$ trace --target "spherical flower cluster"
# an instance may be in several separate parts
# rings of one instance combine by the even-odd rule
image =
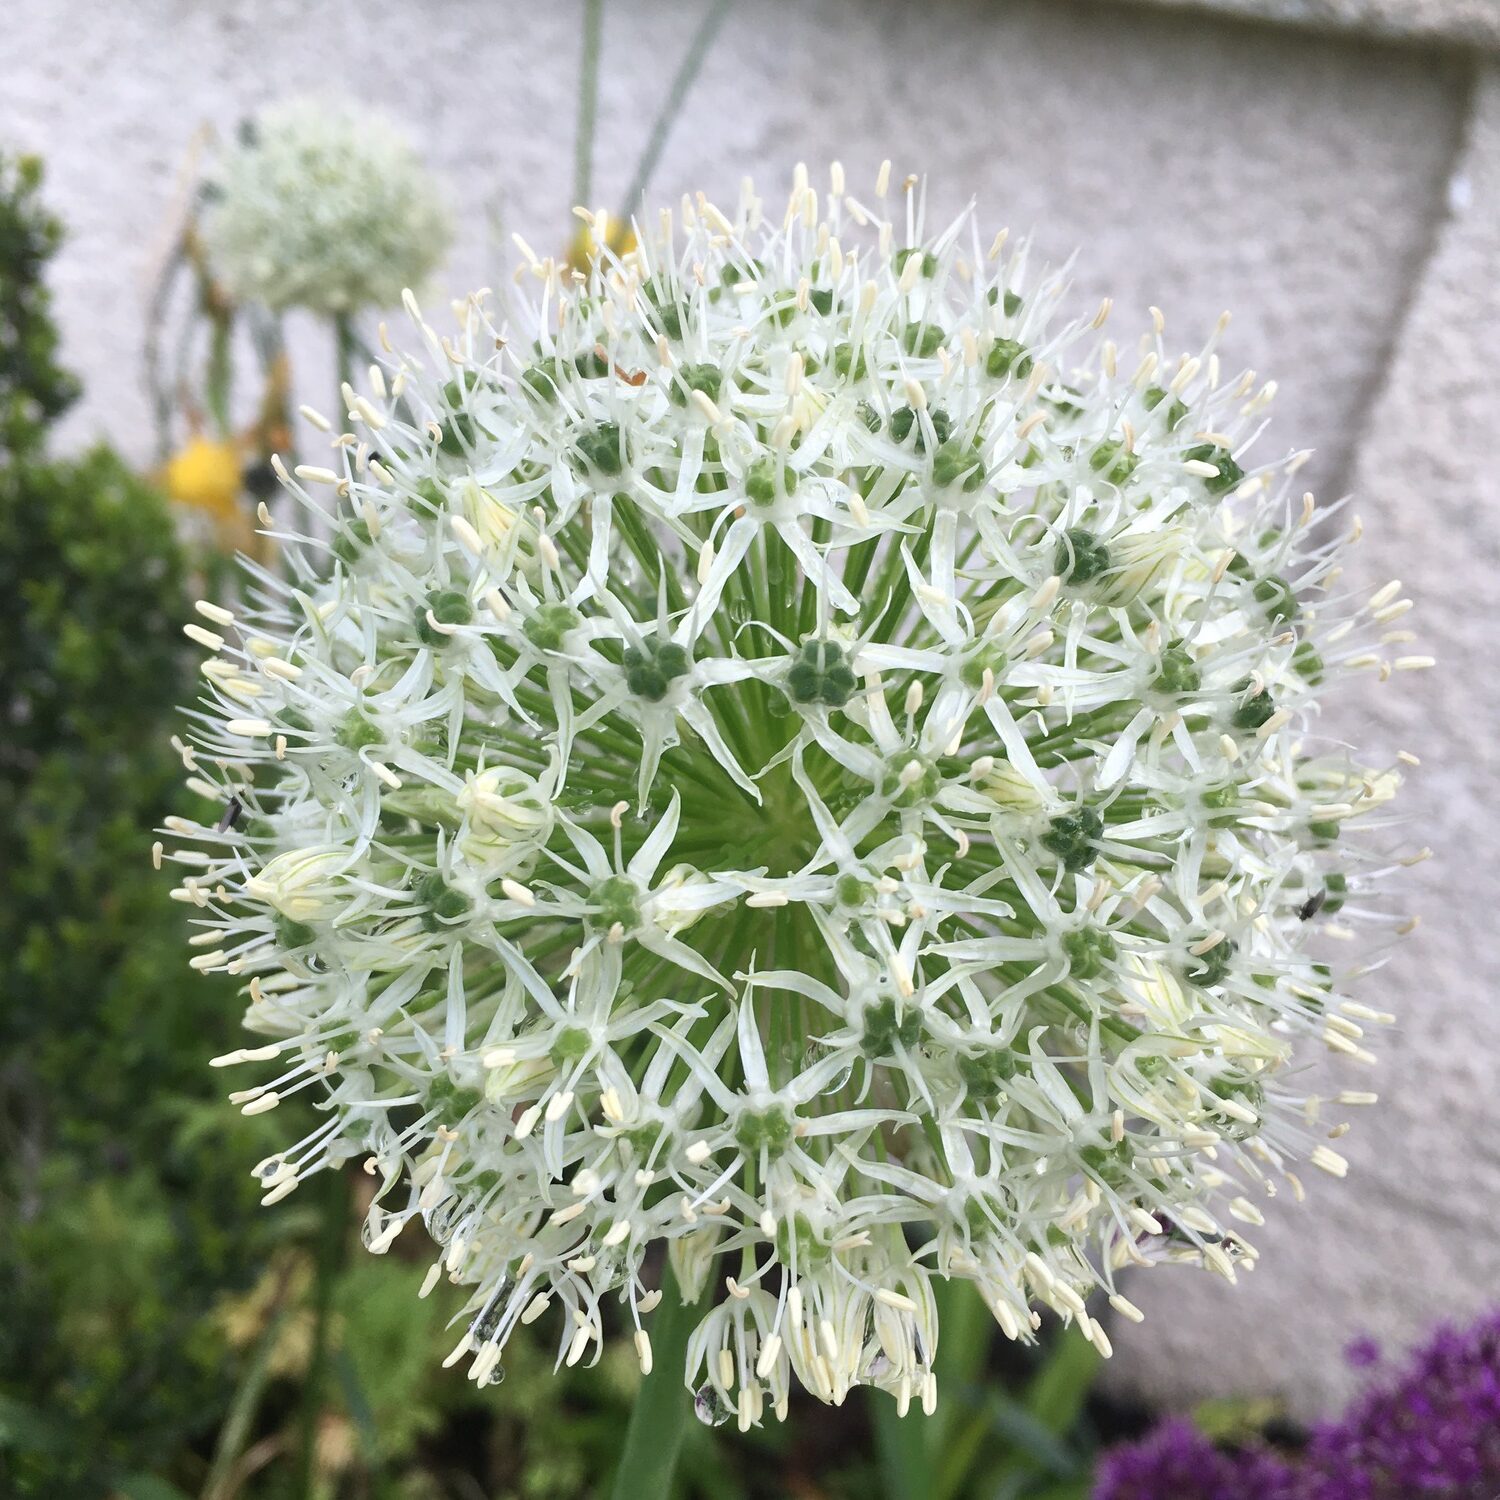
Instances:
[[[457,1358],[488,1381],[516,1324],[551,1318],[568,1362],[597,1354],[614,1300],[646,1366],[663,1242],[684,1296],[702,1308],[685,1369],[705,1421],[784,1412],[793,1380],[829,1403],[865,1383],[932,1405],[936,1277],[974,1282],[1007,1336],[1030,1340],[1045,1304],[1108,1349],[1091,1292],[1134,1319],[1116,1278],[1137,1263],[1191,1261],[1230,1279],[1255,1253],[1245,1236],[1301,1158],[1341,1175],[1332,1107],[1298,1088],[1304,1041],[1362,1060],[1373,1012],[1346,998],[1337,940],[1394,924],[1371,893],[1388,863],[1368,847],[1398,780],[1316,734],[1319,701],[1353,673],[1389,676],[1395,585],[1364,602],[1340,578],[1337,540],[1286,485],[1301,459],[1256,467],[1246,454],[1271,390],[1222,376],[1214,350],[1172,359],[1157,325],[1128,356],[1102,336],[1100,315],[1058,322],[1064,283],[963,218],[926,236],[915,181],[892,217],[885,180],[861,203],[835,173],[823,202],[800,173],[785,216],[769,218],[748,187],[732,215],[701,199],[579,272],[529,254],[504,317],[476,295],[450,338],[415,320],[423,347],[372,369],[325,461],[282,476],[308,517],[286,580],[265,574],[247,611],[204,606],[209,698],[186,758],[233,815],[191,834],[180,898],[201,908],[200,967],[245,975],[258,1045],[223,1061],[276,1061],[268,1078],[235,1096],[251,1111],[311,1089],[325,1114],[315,1133],[260,1166],[268,1201],[354,1155],[379,1179],[366,1240],[378,1252],[417,1217],[442,1248],[431,1275],[475,1288]]]
[[[448,214],[435,184],[406,140],[378,116],[303,102],[270,107],[246,127],[240,140],[224,152],[207,184],[201,236],[212,274],[234,300],[262,303],[275,311],[298,306],[332,317],[365,308],[395,306],[404,288],[421,283],[446,251],[451,235]]]
[[[1300,1454],[1288,1455],[1259,1446],[1222,1450],[1184,1421],[1168,1421],[1142,1441],[1113,1450],[1100,1465],[1096,1500],[1414,1500],[1481,1500],[1500,1493],[1500,1313],[1491,1312],[1466,1330],[1442,1328],[1399,1370],[1390,1371],[1360,1397],[1341,1418],[1318,1425]]]

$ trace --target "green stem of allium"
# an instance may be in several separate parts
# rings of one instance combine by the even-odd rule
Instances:
[[[873,597],[877,607],[883,594],[889,591],[889,602],[875,630],[874,639],[894,639],[897,627],[911,604],[911,590],[910,579],[898,547],[892,547]],[[930,527],[920,534],[910,548],[912,560],[919,569],[925,565],[931,549],[932,533]]]
[[[592,190],[593,149],[597,111],[599,70],[602,40],[603,0],[585,0],[574,168],[573,201],[574,206],[587,206]]]
[[[209,354],[206,389],[206,399],[219,436],[226,439],[231,433],[230,399],[232,380],[231,342],[233,315],[226,311],[217,311],[211,314]]]
[[[914,1406],[905,1417],[898,1416],[896,1403],[889,1394],[872,1387],[866,1393],[883,1483],[883,1491],[888,1500],[925,1500],[927,1493],[927,1470],[921,1409]]]
[[[629,503],[617,502],[614,511],[614,521],[621,534],[641,565],[649,584],[654,584],[657,579],[665,576],[669,607],[675,611],[686,607],[687,599],[678,575],[679,569],[669,565],[656,539]]]
[[[724,737],[743,763],[753,757],[754,732],[744,710],[740,695],[731,686],[718,690],[704,697]]]
[[[202,1500],[224,1500],[232,1491],[235,1468],[246,1446],[260,1401],[269,1379],[271,1358],[285,1326],[287,1287],[284,1281],[277,1291],[264,1326],[235,1387],[225,1419],[220,1429],[208,1476],[202,1490]]]
[[[950,1500],[962,1491],[965,1481],[972,1477],[971,1473],[995,1424],[995,1412],[986,1404],[975,1411],[966,1405],[956,1411],[942,1447],[935,1456],[938,1467],[931,1500]]]
[[[816,591],[809,587],[804,587],[798,612],[797,631],[798,638],[804,637],[812,633],[817,621],[818,605],[818,596]],[[821,518],[815,518],[812,524],[812,534],[815,545],[825,546],[829,538],[830,530],[828,523]]]
[[[857,598],[862,595],[864,584],[881,543],[877,538],[855,545],[846,552],[841,571],[842,582]]]
[[[931,1500],[953,1500],[976,1455],[987,1424],[972,1419],[976,1403],[973,1395],[983,1378],[985,1364],[996,1325],[971,1282],[948,1280],[935,1287],[942,1336],[934,1363],[941,1397],[937,1411],[928,1424],[928,1451]]]
[[[188,237],[186,231],[178,236],[153,286],[148,306],[144,358],[146,384],[151,400],[158,461],[166,461],[170,451],[170,431],[173,400],[170,385],[163,376],[162,339],[173,290],[180,272],[188,266]]]
[[[682,1386],[688,1338],[697,1321],[698,1309],[684,1302],[669,1263],[664,1263],[661,1287],[663,1297],[650,1328],[653,1355],[651,1372],[644,1377],[625,1435],[623,1453],[611,1493],[614,1500],[639,1500],[670,1496],[673,1476],[692,1407],[692,1397]]]
[[[334,409],[336,413],[341,413],[346,409],[342,391],[343,384],[353,384],[354,365],[357,355],[358,342],[351,319],[346,313],[335,316],[334,325],[336,366],[339,389],[338,397]]]
[[[335,1289],[343,1262],[350,1201],[349,1182],[343,1172],[335,1170],[330,1173],[324,1201],[315,1268],[312,1344],[302,1396],[300,1427],[299,1475],[296,1493],[305,1500],[312,1500],[314,1493],[317,1431],[323,1407],[323,1396],[329,1364],[329,1339]]]
[[[712,0],[691,39],[652,128],[623,201],[623,217],[628,218],[637,211],[659,161],[667,139],[710,48],[731,7],[732,0]]]

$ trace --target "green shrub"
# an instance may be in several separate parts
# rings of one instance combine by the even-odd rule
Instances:
[[[0,463],[9,455],[26,452],[37,444],[45,424],[64,410],[77,397],[77,383],[56,364],[57,334],[50,315],[50,297],[41,274],[61,240],[61,225],[41,208],[36,198],[42,175],[40,162],[34,156],[8,160],[0,156]]]
[[[36,207],[37,164],[0,162],[0,1224],[0,1493],[55,1497],[98,1494],[128,1472],[158,1465],[222,1411],[229,1381],[223,1347],[205,1334],[207,1312],[248,1273],[259,1225],[252,1183],[218,1163],[243,1163],[255,1143],[223,1144],[224,1134],[257,1126],[223,1109],[203,1062],[235,1032],[239,1005],[231,987],[205,984],[184,963],[185,910],[169,899],[170,877],[151,868],[152,828],[181,802],[181,769],[168,741],[178,705],[193,695],[192,651],[182,636],[188,574],[164,500],[103,448],[72,462],[46,458],[46,424],[71,401],[76,387],[58,368],[42,272],[59,236],[56,224]]]
[[[0,1033],[7,1101],[29,1093],[27,1117],[52,1139],[105,1132],[121,1141],[155,1093],[189,1085],[201,1069],[203,1015],[232,997],[194,984],[182,957],[182,915],[167,896],[169,878],[150,869],[151,831],[177,800],[181,773],[168,741],[173,711],[193,687],[177,624],[184,616],[183,566],[163,502],[106,451],[73,462],[48,464],[21,458],[0,471],[0,820]]]

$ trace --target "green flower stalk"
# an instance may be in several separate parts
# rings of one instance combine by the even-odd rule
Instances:
[[[612,1300],[651,1368],[652,1250],[663,1244],[696,1318],[683,1371],[705,1422],[784,1415],[794,1379],[827,1403],[866,1383],[932,1409],[936,1277],[972,1280],[1010,1338],[1033,1339],[1044,1303],[1109,1351],[1090,1294],[1137,1318],[1116,1284],[1122,1267],[1185,1260],[1233,1280],[1261,1210],[1302,1160],[1341,1176],[1328,1114],[1374,1095],[1306,1096],[1297,1067],[1317,1043],[1358,1062],[1375,1013],[1346,990],[1398,922],[1376,899],[1394,767],[1367,768],[1318,731],[1320,708],[1353,677],[1426,664],[1390,654],[1396,585],[1362,600],[1293,480],[1301,456],[1259,465],[1248,454],[1272,388],[1222,377],[1215,348],[1171,358],[1159,322],[1128,358],[1102,335],[1105,316],[1059,319],[1065,284],[964,216],[927,235],[919,183],[857,201],[837,170],[822,198],[800,170],[785,213],[771,216],[748,188],[732,212],[688,200],[634,251],[574,271],[529,254],[503,310],[477,294],[443,337],[408,302],[421,347],[372,368],[323,464],[281,475],[307,517],[286,581],[262,572],[244,613],[203,605],[208,694],[188,760],[237,818],[191,827],[179,897],[200,909],[199,968],[243,975],[256,1045],[218,1061],[274,1064],[234,1098],[251,1112],[311,1090],[325,1115],[316,1132],[258,1167],[269,1203],[326,1167],[361,1157],[379,1185],[365,1236],[377,1253],[418,1218],[440,1248],[430,1274],[474,1288],[454,1358],[487,1383],[516,1324],[549,1319],[562,1361],[597,1358]]]

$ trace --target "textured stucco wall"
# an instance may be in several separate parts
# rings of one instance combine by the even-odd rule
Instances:
[[[1413,836],[1433,846],[1438,858],[1409,872],[1412,908],[1425,920],[1370,987],[1403,1016],[1398,1033],[1379,1042],[1381,1108],[1362,1112],[1346,1142],[1351,1178],[1334,1189],[1318,1182],[1314,1201],[1259,1233],[1265,1264],[1239,1288],[1175,1285],[1158,1272],[1139,1281],[1131,1293],[1155,1322],[1152,1338],[1132,1345],[1122,1377],[1163,1395],[1279,1388],[1303,1408],[1349,1378],[1328,1362],[1328,1347],[1370,1327],[1395,1340],[1411,1338],[1435,1318],[1500,1302],[1500,1249],[1492,1222],[1500,1196],[1500,1139],[1492,1120],[1500,1060],[1500,948],[1496,942],[1500,825],[1495,806],[1500,694],[1493,630],[1500,587],[1500,304],[1494,285],[1500,259],[1500,68],[1481,73],[1445,219],[1396,338],[1388,374],[1362,425],[1352,483],[1367,531],[1349,566],[1369,578],[1400,577],[1421,608],[1414,619],[1441,670],[1370,692],[1350,721],[1350,739],[1408,746],[1422,755],[1404,799]]]
[[[1143,1329],[1119,1330],[1118,1379],[1176,1399],[1255,1386],[1281,1389],[1306,1409],[1339,1386],[1339,1346],[1359,1329],[1406,1336],[1441,1311],[1471,1307],[1500,1291],[1500,1246],[1489,1225],[1500,1165],[1488,1116],[1500,1036],[1490,912],[1498,896],[1492,786],[1496,678],[1482,646],[1494,606],[1500,500],[1494,268],[1500,261],[1500,86],[1463,57],[1222,20],[1201,9],[944,0],[917,8],[890,0],[740,0],[668,149],[655,188],[730,194],[743,173],[778,182],[795,162],[841,158],[858,182],[883,158],[933,175],[933,202],[956,208],[972,190],[995,222],[1032,229],[1048,257],[1081,249],[1075,280],[1083,305],[1110,291],[1124,337],[1158,304],[1187,348],[1227,305],[1237,311],[1227,353],[1280,380],[1275,446],[1315,446],[1310,481],[1331,496],[1353,482],[1363,492],[1369,537],[1350,565],[1372,589],[1394,572],[1409,580],[1446,669],[1349,710],[1350,737],[1421,750],[1412,830],[1444,856],[1411,882],[1428,926],[1372,984],[1372,997],[1407,1017],[1380,1070],[1389,1103],[1351,1138],[1355,1172],[1264,1232],[1265,1265],[1237,1292],[1186,1272],[1156,1272],[1133,1291],[1153,1315]],[[206,120],[222,130],[266,99],[331,85],[381,99],[452,182],[465,231],[440,282],[450,292],[495,279],[504,265],[486,216],[540,244],[556,243],[567,225],[578,7],[475,1],[302,4],[284,0],[32,0],[0,25],[0,141],[46,152],[53,200],[73,229],[55,277],[68,357],[90,388],[68,439],[104,433],[142,459],[150,449],[139,362],[146,291],[167,232],[186,140]],[[617,0],[608,7],[597,197],[620,191],[697,8],[681,0]]]

